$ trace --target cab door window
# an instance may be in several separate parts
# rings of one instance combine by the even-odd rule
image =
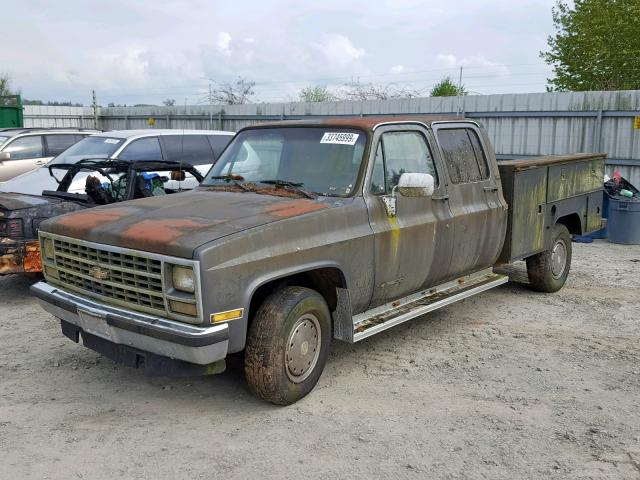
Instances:
[[[145,137],[131,142],[118,157],[119,159],[133,161],[159,161],[163,160],[159,141],[157,137]]]
[[[55,135],[46,135],[45,137],[47,154],[46,156],[50,157],[57,156],[72,145],[78,141],[77,135],[71,134],[67,135],[63,134],[57,134]]]
[[[426,173],[432,175],[436,184],[438,179],[436,168],[426,140],[422,134],[416,131],[407,131],[403,132],[388,132],[383,134],[377,147],[372,178],[371,192],[375,194],[391,193],[392,189],[397,185],[400,177],[404,173]]]
[[[438,140],[442,149],[444,158],[449,174],[452,183],[456,184],[463,183],[470,183],[482,181],[488,179],[490,175],[487,159],[476,132],[468,128],[456,128],[454,129],[441,129],[437,131]]]
[[[11,160],[19,160],[37,158],[43,158],[43,154],[42,137],[38,135],[36,136],[27,136],[18,138],[9,144],[7,146],[3,151],[6,152],[10,152],[11,156]]]

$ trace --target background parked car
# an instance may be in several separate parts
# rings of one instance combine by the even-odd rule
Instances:
[[[156,161],[160,160],[178,162],[194,166],[203,174],[207,172],[220,154],[233,137],[234,132],[199,130],[161,130],[128,130],[103,132],[88,137],[75,144],[53,159],[51,164],[73,164],[84,159],[114,159],[130,161]],[[45,190],[56,190],[61,178],[54,177],[46,166],[36,169],[0,184],[0,191],[26,194],[39,195]],[[70,192],[83,192],[85,187],[85,177],[78,176],[69,189]],[[170,185],[171,188],[192,188],[199,182],[189,173],[181,186]]]
[[[164,161],[130,161],[105,159],[107,160],[82,160],[73,164],[60,164],[48,166],[52,174],[58,174],[61,181],[55,191],[44,191],[41,196],[28,195],[15,193],[0,193],[0,276],[19,273],[36,273],[42,271],[38,233],[40,223],[46,219],[67,213],[96,206],[146,197],[178,193],[183,190],[170,188],[170,184],[181,185],[173,179],[191,174],[199,184],[203,177],[197,167],[178,162]],[[69,188],[79,176],[85,179],[85,187],[83,193],[70,193]]]
[[[0,129],[0,183],[46,164],[50,160],[77,142],[92,134],[99,132],[98,130],[90,130],[73,128],[55,129],[12,128],[8,129]]]

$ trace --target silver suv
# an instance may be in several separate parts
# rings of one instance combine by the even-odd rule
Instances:
[[[98,130],[90,130],[74,128],[46,129],[36,128],[9,128],[0,130],[0,183],[43,165],[66,149],[87,136],[98,132]]]
[[[74,164],[80,160],[93,159],[109,159],[129,161],[155,161],[162,160],[180,162],[194,166],[203,174],[206,174],[222,151],[233,137],[234,132],[209,130],[155,129],[110,131],[89,136],[69,148],[52,160],[50,164],[24,174],[0,184],[0,192],[4,192],[40,195],[43,190],[57,190],[59,178],[55,178],[48,167],[49,165]],[[77,175],[68,190],[73,193],[84,193],[86,175]],[[194,188],[199,183],[188,174],[185,183],[181,181],[180,188]],[[170,189],[174,187],[173,183],[169,185]]]

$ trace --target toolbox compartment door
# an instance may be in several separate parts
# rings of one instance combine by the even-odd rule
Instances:
[[[522,258],[527,255],[544,249],[544,235],[545,205],[547,193],[547,185],[546,168],[539,168],[516,172],[509,180],[513,181],[507,200],[511,208],[507,236],[505,244],[507,259]]]

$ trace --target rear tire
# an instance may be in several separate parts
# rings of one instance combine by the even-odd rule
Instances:
[[[258,310],[249,329],[244,365],[245,375],[250,390],[259,398],[278,405],[288,405],[306,396],[315,386],[321,375],[328,356],[331,340],[331,319],[328,307],[323,297],[316,291],[302,287],[283,287],[267,297]]]
[[[552,244],[551,249],[540,253],[526,259],[527,268],[530,285],[535,290],[542,292],[552,293],[561,289],[565,283],[571,266],[572,250],[571,236],[566,226],[561,224],[557,224],[553,227],[552,234]]]

